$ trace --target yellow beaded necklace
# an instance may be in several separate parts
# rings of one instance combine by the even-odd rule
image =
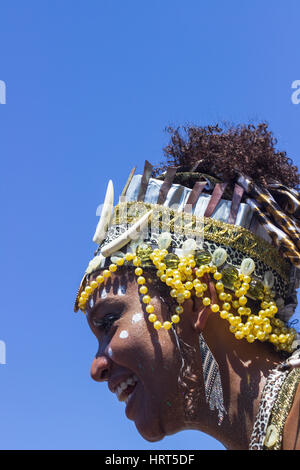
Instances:
[[[203,252],[196,250],[195,241],[191,239],[185,241],[182,257],[172,253],[165,248],[160,247],[153,250],[149,244],[143,243],[136,248],[136,253],[124,253],[118,252],[118,256],[110,256],[115,261],[83,289],[79,296],[78,304],[80,309],[85,313],[87,304],[91,295],[120,267],[127,263],[131,263],[134,267],[140,294],[150,321],[156,330],[164,329],[168,330],[180,321],[180,316],[184,310],[182,304],[193,295],[202,299],[203,306],[210,307],[212,312],[219,313],[221,318],[228,321],[230,330],[238,340],[245,339],[252,344],[255,340],[271,342],[277,349],[291,353],[293,351],[292,344],[296,336],[296,329],[286,327],[284,322],[275,316],[278,310],[272,291],[266,282],[260,305],[260,309],[257,314],[253,314],[250,307],[246,307],[248,300],[247,295],[250,288],[252,279],[251,274],[255,268],[255,263],[250,257],[243,260],[240,268],[239,277],[233,284],[234,290],[233,294],[225,293],[225,287],[222,281],[222,273],[217,269],[225,262],[226,254],[223,248],[216,249],[211,259]],[[177,304],[170,320],[162,323],[158,320],[147,287],[142,266],[147,264],[150,260],[157,270],[156,275],[164,284],[170,288],[170,294]],[[222,307],[217,303],[212,303],[206,292],[208,287],[203,278],[208,274],[215,283],[215,288]],[[162,242],[158,244],[166,247],[166,242]]]

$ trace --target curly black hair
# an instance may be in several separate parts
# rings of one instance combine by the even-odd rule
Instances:
[[[186,125],[177,127],[167,127],[166,132],[170,134],[170,142],[163,150],[166,161],[155,168],[154,173],[157,177],[170,166],[177,166],[179,172],[186,173],[191,171],[204,174],[208,174],[220,180],[233,183],[236,179],[238,173],[242,173],[252,178],[258,183],[264,186],[275,181],[292,188],[296,188],[300,182],[300,177],[298,169],[284,151],[277,151],[275,148],[277,141],[269,129],[267,122],[262,122],[257,125],[251,124],[247,125],[243,124],[227,126],[224,130],[218,124],[205,126]]]

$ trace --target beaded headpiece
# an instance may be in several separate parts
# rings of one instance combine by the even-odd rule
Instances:
[[[86,270],[78,291],[74,311],[85,311],[92,296],[120,266],[133,265],[142,298],[149,320],[157,330],[162,328],[167,330],[180,321],[184,302],[192,296],[202,299],[203,304],[229,323],[230,331],[239,339],[269,341],[278,349],[292,352],[295,348],[296,330],[288,327],[287,323],[297,304],[296,291],[298,284],[300,260],[299,226],[296,219],[299,208],[299,196],[297,192],[276,183],[267,189],[260,188],[246,176],[240,175],[234,188],[207,175],[192,172],[188,176],[194,183],[192,188],[179,184],[187,175],[178,172],[175,167],[169,167],[164,174],[152,179],[152,165],[146,160],[143,175],[136,175],[133,169],[119,199],[119,203],[114,207],[113,183],[109,182],[101,215],[93,240],[98,247]],[[157,277],[170,289],[170,294],[177,304],[170,319],[162,323],[157,319],[146,284],[143,269],[155,268]],[[207,275],[214,281],[220,304],[212,304],[207,292]],[[260,310],[254,315],[248,305],[249,299],[260,302]]]

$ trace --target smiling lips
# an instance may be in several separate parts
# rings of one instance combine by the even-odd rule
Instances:
[[[119,383],[114,392],[115,392],[119,401],[123,401],[127,404],[128,401],[135,387],[138,380],[138,379],[133,373],[133,375],[127,378],[126,380]]]

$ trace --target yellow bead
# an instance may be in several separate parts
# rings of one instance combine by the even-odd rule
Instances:
[[[185,290],[183,294],[184,294],[184,298],[187,299],[189,299],[191,296],[191,292],[189,290]]]
[[[148,288],[144,285],[140,287],[140,293],[142,294],[146,294],[148,292]]]
[[[165,321],[162,326],[165,330],[169,330],[170,329],[172,325],[169,321]]]
[[[98,283],[96,281],[92,281],[90,285],[93,291],[98,288]]]
[[[257,332],[257,338],[261,341],[263,341],[265,338],[265,332],[260,330],[260,331]]]
[[[218,281],[222,278],[222,274],[219,272],[215,272],[213,275],[214,279]]]
[[[247,289],[243,288],[242,286],[239,290],[239,293],[243,296],[245,296],[246,292],[247,294]]]
[[[222,307],[223,309],[229,311],[231,307],[230,303],[226,302],[225,302]]]
[[[235,333],[237,329],[237,327],[233,325],[229,325],[231,326],[229,328],[230,332]]]
[[[246,314],[245,310],[247,310],[243,307],[239,307],[238,310],[239,315],[245,315]]]
[[[151,323],[154,323],[155,322],[157,318],[155,314],[150,314],[148,318]]]
[[[176,307],[175,310],[177,314],[182,314],[184,310],[182,306],[180,305]]]
[[[166,277],[166,281],[165,281],[167,286],[172,286],[174,281],[173,282],[173,278],[171,277],[167,277],[167,274]]]
[[[219,305],[217,304],[212,304],[211,307],[212,312],[218,312],[220,309]]]
[[[136,266],[140,266],[141,262],[141,260],[137,257],[136,256],[133,260],[133,265]]]
[[[276,314],[278,312],[278,308],[276,306],[272,305],[270,308],[270,313],[272,314]]]
[[[160,330],[162,326],[161,322],[159,321],[155,321],[154,323],[154,327],[156,330]]]
[[[271,334],[269,338],[269,341],[274,344],[277,344],[279,342],[278,337],[276,334]]]
[[[227,294],[227,299],[226,297],[227,302],[231,302],[232,300],[232,295],[231,294]]]
[[[119,258],[116,262],[117,265],[119,266],[123,266],[125,261],[124,258]]]
[[[239,304],[243,306],[246,305],[247,301],[247,296],[246,298],[243,294],[239,299]]]
[[[227,299],[227,294],[225,292],[221,292],[219,295],[219,299],[222,301],[228,300]]]
[[[280,334],[278,338],[279,342],[281,343],[285,343],[286,341],[286,335],[284,334]]]
[[[240,323],[240,319],[241,320],[239,316],[234,316],[229,318],[229,323],[234,326],[236,326]]]
[[[176,289],[172,289],[170,292],[171,297],[175,298],[177,295],[177,290]]]
[[[203,304],[206,306],[210,305],[211,301],[210,298],[206,297],[204,298],[203,299]]]
[[[135,270],[135,275],[137,276],[141,276],[143,273],[143,269],[139,267],[138,266]]]
[[[144,295],[142,299],[142,302],[146,304],[150,303],[151,299],[149,295]]]
[[[150,314],[153,313],[154,309],[153,305],[149,304],[146,306],[146,312]]]
[[[220,281],[218,281],[215,286],[218,291],[220,291],[224,289],[224,286],[222,282]]]
[[[163,274],[160,278],[163,283],[167,282],[166,281],[166,274]]]
[[[88,295],[92,293],[92,288],[89,286],[88,285],[85,289],[85,291]]]
[[[204,270],[200,268],[196,270],[195,273],[197,277],[203,277],[204,275]]]
[[[144,277],[143,276],[139,276],[137,279],[137,283],[140,285],[146,284],[145,283],[146,281]]]
[[[125,260],[128,261],[132,261],[134,257],[135,256],[131,253],[126,253],[125,256]]]
[[[243,339],[244,335],[243,331],[239,330],[238,329],[235,333],[235,338],[239,340],[242,339]]]
[[[96,278],[96,283],[97,281],[98,285],[101,285],[104,281],[104,277],[102,275],[98,275]]]
[[[173,323],[177,323],[181,320],[180,319],[179,315],[172,315],[171,319]]]
[[[189,281],[185,283],[185,288],[189,290],[192,290],[193,288],[194,287],[192,282]]]
[[[177,279],[174,283],[174,288],[177,289],[178,289],[183,287],[182,282],[178,280]]]
[[[220,313],[220,317],[223,319],[226,319],[228,316],[228,311],[224,310],[223,309]]]
[[[244,283],[245,283],[249,284],[251,281],[251,277],[247,275],[243,275],[243,279]]]
[[[183,303],[185,300],[184,294],[182,293],[178,293],[176,298],[178,303]]]
[[[166,264],[162,263],[159,263],[158,268],[159,270],[164,271],[166,270]]]
[[[249,343],[253,343],[255,340],[255,336],[252,334],[248,334],[246,338]]]
[[[202,287],[203,291],[205,291],[209,288],[208,287],[206,283],[202,283]]]
[[[238,309],[240,305],[238,301],[237,302],[236,300],[232,302],[232,305],[234,309]]]
[[[111,276],[111,272],[108,270],[104,270],[103,273],[103,277],[105,278],[109,278]]]
[[[111,265],[110,263],[109,270],[111,272],[115,272],[117,269],[117,265],[113,263]]]
[[[196,291],[196,293],[195,294],[197,298],[199,298],[203,297],[203,292],[201,291]]]

